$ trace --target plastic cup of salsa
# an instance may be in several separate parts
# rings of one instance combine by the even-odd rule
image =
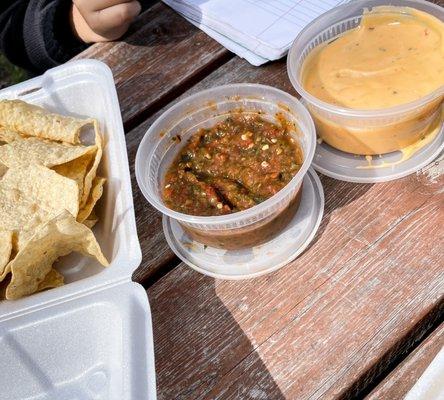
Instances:
[[[403,7],[410,7],[427,13],[444,21],[444,8],[428,1],[416,0],[357,0],[352,2],[336,7],[320,16],[305,27],[295,39],[290,49],[287,60],[287,69],[290,80],[294,88],[302,97],[314,120],[318,135],[330,145],[345,152],[362,155],[383,154],[399,150],[403,147],[400,143],[412,144],[422,138],[437,119],[441,117],[441,108],[444,96],[444,87],[440,87],[428,95],[415,101],[384,109],[368,110],[359,110],[336,106],[323,101],[317,98],[304,89],[302,81],[302,71],[305,60],[312,50],[323,43],[331,41],[345,32],[359,26],[363,13],[375,7],[388,5],[398,7],[401,13]]]
[[[143,194],[152,205],[166,216],[177,220],[188,234],[196,241],[214,247],[229,249],[236,249],[250,247],[266,242],[285,227],[297,210],[299,203],[302,181],[313,159],[316,143],[316,137],[314,124],[306,108],[294,97],[280,90],[267,86],[255,84],[233,84],[217,87],[197,93],[177,103],[160,116],[148,130],[140,143],[136,157],[135,169],[137,182]],[[277,114],[295,125],[295,130],[291,133],[303,151],[303,162],[301,168],[287,185],[273,196],[259,204],[246,210],[219,216],[197,216],[181,213],[168,208],[161,199],[165,173],[178,153],[185,145],[190,137],[202,128],[210,128],[234,113],[259,113],[262,118],[277,123]]]

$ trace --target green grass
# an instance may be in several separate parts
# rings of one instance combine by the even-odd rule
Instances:
[[[0,53],[0,89],[20,82],[27,79],[28,75],[26,71],[10,63],[3,54]]]

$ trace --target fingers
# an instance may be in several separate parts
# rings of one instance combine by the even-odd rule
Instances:
[[[77,8],[90,28],[94,32],[102,38],[101,40],[113,40],[118,38],[125,33],[133,19],[141,12],[141,6],[139,2],[135,0],[93,0],[73,0],[74,4]]]
[[[137,1],[130,1],[99,10],[94,13],[93,19],[91,27],[94,29],[95,26],[101,30],[106,31],[116,28],[124,26],[128,26],[136,16],[140,13],[141,9],[141,4]]]
[[[79,10],[83,13],[88,12],[92,12],[102,10],[120,4],[132,2],[132,0],[73,0],[73,2]]]

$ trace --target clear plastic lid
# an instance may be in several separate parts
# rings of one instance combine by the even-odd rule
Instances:
[[[360,110],[341,107],[319,100],[304,89],[301,80],[303,64],[308,55],[315,47],[328,42],[345,32],[359,26],[363,13],[379,6],[393,6],[393,12],[406,13],[405,7],[417,9],[444,20],[444,8],[427,1],[417,0],[357,0],[350,3],[336,7],[316,19],[300,32],[290,49],[287,61],[288,74],[293,85],[302,97],[315,122],[318,134],[324,141],[317,145],[313,165],[319,172],[334,178],[354,182],[380,182],[400,178],[416,171],[433,160],[442,149],[442,134],[438,134],[433,140],[422,146],[421,142],[430,130],[434,130],[435,124],[439,123],[444,93],[444,85],[438,88],[427,96],[412,102],[389,108],[376,110]],[[415,154],[410,150],[417,145]]]
[[[375,156],[359,156],[337,150],[324,142],[318,143],[312,165],[317,171],[327,176],[340,180],[358,183],[372,183],[383,182],[398,179],[412,174],[426,166],[434,160],[444,149],[444,127],[441,123],[437,133],[433,136],[433,140],[417,150],[411,149],[413,154],[409,154],[406,150]]]
[[[300,255],[313,239],[321,222],[324,208],[324,196],[321,183],[314,170],[310,169],[303,179],[302,190],[302,195],[298,210],[288,225],[282,232],[267,243],[252,248],[239,250],[225,250],[208,247],[192,240],[184,231],[180,224],[172,218],[164,216],[163,221],[164,233],[168,243],[177,256],[188,265],[199,272],[219,279],[248,279],[272,272],[286,265]]]

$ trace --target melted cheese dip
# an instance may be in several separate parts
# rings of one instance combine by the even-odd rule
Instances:
[[[383,109],[414,101],[427,95],[444,85],[444,23],[429,14],[411,8],[377,7],[370,13],[364,14],[360,26],[345,33],[333,41],[316,49],[308,56],[303,68],[302,81],[305,89],[319,99],[332,104],[348,108],[364,110]]]

